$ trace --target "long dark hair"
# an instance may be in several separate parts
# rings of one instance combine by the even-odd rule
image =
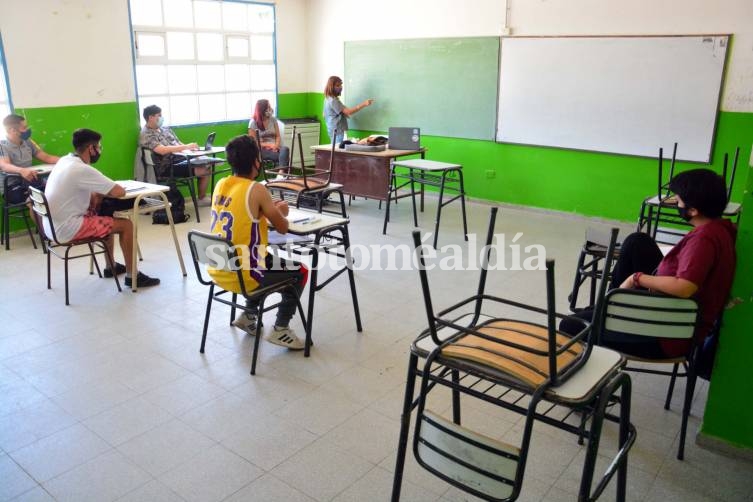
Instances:
[[[269,101],[266,99],[261,99],[256,102],[255,110],[253,116],[255,122],[257,127],[260,131],[264,131],[265,129],[264,121],[266,112],[269,108]]]
[[[326,97],[337,97],[337,93],[335,91],[335,86],[342,84],[342,79],[337,76],[330,76],[325,87],[324,93]]]

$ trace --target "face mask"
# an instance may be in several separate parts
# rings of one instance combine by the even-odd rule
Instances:
[[[95,153],[91,154],[90,157],[90,164],[95,164],[99,159],[101,155],[101,152],[100,152],[95,149]]]
[[[20,136],[22,140],[27,140],[31,137],[32,133],[32,129],[30,128],[27,129],[27,130],[20,133]]]
[[[157,123],[158,127],[162,127],[164,123],[164,117],[160,116]]]
[[[693,217],[688,214],[688,208],[686,207],[682,207],[678,206],[677,209],[679,215],[684,221],[689,222],[692,218]]]
[[[273,109],[269,108],[265,113],[265,116],[268,117],[274,116],[273,115]]]
[[[336,96],[340,96],[342,92],[342,87],[336,87],[335,90],[335,94]]]

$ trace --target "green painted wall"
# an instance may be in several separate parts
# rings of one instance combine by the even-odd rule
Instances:
[[[651,159],[549,148],[501,144],[493,142],[430,136],[424,136],[421,143],[428,148],[427,158],[461,163],[464,167],[466,187],[471,197],[627,221],[636,220],[640,200],[654,189],[656,182],[656,161]],[[98,105],[23,109],[16,110],[26,115],[37,142],[49,153],[62,154],[71,151],[70,140],[72,131],[79,127],[88,127],[103,133],[104,154],[97,167],[109,176],[122,179],[131,177],[140,124],[140,113],[135,102]],[[741,172],[732,198],[739,201],[742,196],[744,171],[753,141],[753,114],[721,112],[713,157],[713,168],[720,172],[724,152],[732,152],[736,146],[741,146]],[[281,119],[308,116],[321,118],[323,93],[292,93],[279,95],[278,113]],[[246,121],[240,121],[174,128],[183,142],[202,142],[210,131],[217,132],[217,144],[224,144],[232,137],[246,132]],[[323,122],[320,136],[321,144],[329,141]],[[696,164],[679,163],[677,169],[696,168]],[[354,135],[365,136],[370,131],[352,131]]]
[[[637,220],[640,201],[657,186],[657,161],[653,159],[551,148],[504,144],[494,142],[431,136],[422,136],[422,145],[428,148],[426,158],[463,164],[466,190],[474,198],[531,206],[625,221]],[[735,184],[733,200],[741,200],[745,173],[753,142],[753,113],[720,112],[719,120],[711,167],[721,174],[724,153],[733,154],[736,147],[741,147],[738,168],[741,172]],[[321,118],[324,97],[322,93],[311,93],[308,114]],[[320,143],[329,143],[326,128],[322,120]],[[349,134],[360,137],[385,131],[353,131]],[[678,163],[676,169],[681,170],[698,167],[700,164]]]
[[[739,303],[725,313],[723,332],[719,347],[702,427],[703,434],[720,438],[737,446],[753,448],[753,407],[750,403],[750,398],[753,394],[753,381],[750,377],[750,368],[753,357],[753,268],[753,187],[753,168],[743,167],[742,180],[747,173],[747,189],[743,199],[743,212],[739,228],[737,247],[738,260],[737,269],[732,295]]]
[[[33,138],[46,152],[57,155],[63,155],[73,150],[71,142],[73,130],[80,128],[90,128],[102,134],[103,154],[96,167],[109,177],[117,179],[131,178],[139,130],[136,118],[138,114],[136,102],[118,103],[61,107],[41,108],[16,108],[15,112],[25,116],[29,125],[33,130]]]

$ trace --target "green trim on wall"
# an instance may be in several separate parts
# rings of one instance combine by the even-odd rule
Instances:
[[[747,175],[747,189],[742,201],[743,206],[740,224],[738,230],[737,249],[738,263],[732,293],[734,306],[725,312],[724,321],[713,377],[710,386],[702,428],[702,433],[722,439],[736,446],[753,447],[753,408],[748,397],[753,396],[753,381],[750,377],[750,368],[753,351],[753,339],[750,335],[753,322],[753,241],[753,168],[746,167],[747,157],[740,172],[741,180]]]
[[[25,116],[29,125],[33,130],[33,139],[48,153],[60,156],[71,152],[73,148],[71,143],[73,131],[79,128],[89,128],[102,134],[103,154],[96,167],[112,179],[125,179],[133,177],[133,168],[139,132],[137,102],[119,103],[39,108],[16,108],[15,112]]]
[[[432,136],[422,136],[422,146],[428,147],[426,158],[459,163],[464,166],[464,181],[469,197],[625,221],[637,221],[640,202],[655,189],[657,182],[657,160],[637,157],[551,148]],[[721,173],[725,151],[732,156],[736,147],[741,148],[735,185],[732,198],[739,201],[742,197],[745,172],[753,142],[753,113],[720,112],[711,166],[691,163],[677,163],[677,171],[707,166]],[[310,93],[307,114],[318,117],[321,123],[320,144],[330,142],[322,116],[323,93]],[[386,131],[353,131],[349,134],[359,137]],[[406,127],[414,124],[398,124]]]

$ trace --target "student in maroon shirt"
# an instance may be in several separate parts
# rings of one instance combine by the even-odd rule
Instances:
[[[721,218],[727,203],[727,193],[724,179],[709,169],[695,169],[678,174],[670,182],[670,190],[676,195],[679,215],[694,227],[664,258],[656,243],[647,234],[635,233],[627,237],[621,246],[620,255],[613,271],[612,287],[647,289],[682,298],[695,298],[700,306],[700,322],[694,338],[701,343],[710,333],[716,320],[720,317],[729,296],[735,269],[735,244],[736,228],[731,222]],[[650,358],[676,357],[688,354],[688,341],[665,339],[655,340],[633,335],[618,333],[605,333],[601,340],[601,344],[628,354]],[[566,320],[559,326],[562,331],[571,332]],[[590,317],[588,312],[581,312],[578,317]]]

